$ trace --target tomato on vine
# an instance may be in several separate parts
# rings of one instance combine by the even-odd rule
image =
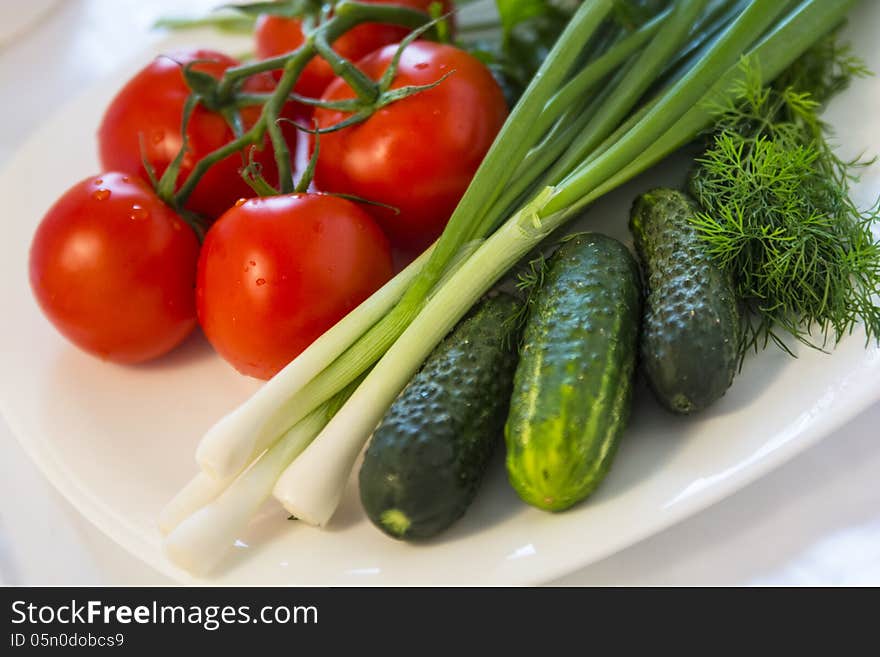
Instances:
[[[217,352],[243,374],[265,379],[274,375],[311,343],[392,277],[392,261],[388,241],[371,217],[354,202],[325,194],[292,194],[247,200],[231,208],[208,230],[199,261],[197,283],[197,312],[203,331]]]
[[[257,58],[266,59],[285,54],[298,48],[304,41],[303,27],[300,19],[263,13],[258,19],[255,33]],[[377,23],[365,23],[355,27],[344,34],[332,44],[334,50],[347,59],[355,61],[384,46],[401,41],[410,31],[401,26]],[[317,56],[306,66],[293,89],[300,95],[313,98],[319,98],[335,76],[331,66],[323,59]],[[398,5],[427,13],[438,0],[361,0],[366,3]],[[443,0],[439,3],[443,14],[448,13],[453,7],[453,0]]]
[[[108,360],[121,363],[137,363],[161,356],[181,342],[196,325],[194,290],[199,245],[194,231],[170,208],[161,201],[147,183],[129,174],[109,172],[82,181],[71,188],[54,204],[41,221],[32,243],[29,262],[30,284],[41,309],[57,329],[78,347]]]
[[[303,108],[286,95],[295,81],[286,76],[282,89],[265,64],[241,65],[235,59],[211,50],[189,50],[155,60],[126,83],[107,108],[98,132],[100,158],[108,173],[75,184],[47,213],[33,238],[29,275],[37,302],[59,331],[84,350],[116,362],[136,363],[162,355],[185,339],[198,319],[214,348],[241,372],[264,379],[273,375],[389,279],[393,272],[390,242],[376,218],[400,246],[422,246],[439,232],[507,114],[503,99],[488,70],[472,57],[450,46],[418,41],[405,50],[392,88],[409,87],[398,93],[387,90],[392,78],[375,85],[398,46],[387,46],[360,61],[363,73],[335,60],[319,43],[314,47],[328,57],[374,113],[362,124],[325,136],[325,155],[314,158],[294,194],[273,195],[294,189],[290,162],[275,159],[272,145],[294,151],[296,128],[281,121],[298,117]],[[395,4],[427,10],[432,2],[418,0],[376,1],[338,13],[321,26],[345,55],[357,57],[368,49],[410,34],[409,41],[423,32],[363,21],[387,20],[411,27],[424,19],[417,13],[378,4]],[[396,206],[402,213],[321,193],[304,193],[317,166],[319,186]],[[383,170],[368,172],[349,165],[371,154]],[[347,84],[335,80],[326,91],[330,99],[346,97]],[[198,215],[215,221],[200,252],[198,238],[204,225]],[[345,117],[321,108],[318,114],[332,124]],[[381,185],[370,185],[371,174],[386,178]],[[388,149],[386,161],[375,149]],[[252,157],[255,167],[242,171]]]
[[[391,89],[439,83],[433,87],[384,106],[364,121],[321,136],[315,183],[323,191],[351,194],[397,208],[398,214],[379,206],[368,207],[396,246],[408,249],[421,249],[439,236],[507,116],[507,106],[501,89],[486,66],[471,55],[453,46],[418,40],[404,48]],[[391,63],[399,46],[391,44],[361,60],[356,65],[370,78],[378,81]],[[349,115],[340,110],[317,107],[314,116],[317,128],[328,128],[345,120]],[[355,93],[344,80],[336,77],[322,97],[323,102],[355,98]]]
[[[221,53],[209,50],[188,50],[157,58],[132,78],[115,97],[106,111],[98,132],[99,152],[102,165],[106,170],[116,170],[147,177],[142,161],[143,154],[159,178],[173,160],[183,144],[181,129],[183,109],[190,92],[181,68],[196,61],[192,69],[218,77],[229,68],[238,65],[238,61]],[[249,153],[233,153],[210,168],[198,184],[186,205],[187,209],[215,219],[240,198],[252,196],[253,192],[241,177],[240,172]],[[193,113],[187,127],[188,147],[181,166],[178,183],[182,182],[200,159],[234,139],[233,130],[221,114],[199,105]],[[267,137],[263,149],[254,151],[254,159],[261,165],[264,176],[270,184],[277,184],[278,176],[272,148]],[[273,91],[276,83],[270,73],[251,76],[244,84],[244,90],[251,93],[267,93]],[[255,123],[261,112],[259,105],[241,109],[242,128],[246,130]],[[297,130],[285,125],[283,134],[293,150]],[[284,113],[294,117],[295,104],[289,102]]]

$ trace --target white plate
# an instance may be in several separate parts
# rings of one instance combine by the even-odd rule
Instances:
[[[439,540],[418,547],[392,541],[374,529],[363,516],[352,485],[331,525],[323,532],[292,521],[277,507],[269,504],[246,532],[213,583],[258,584],[524,584],[551,580],[631,544],[723,498],[793,456],[880,398],[880,348],[866,345],[861,330],[841,344],[831,357],[803,348],[795,361],[772,349],[751,360],[723,400],[700,417],[680,419],[661,412],[644,389],[640,389],[631,424],[606,483],[587,503],[563,514],[549,515],[522,505],[508,487],[500,461],[492,469],[483,490],[465,518]],[[154,521],[159,509],[194,472],[193,451],[199,436],[215,419],[253,393],[257,384],[232,372],[197,335],[170,356],[154,364],[127,368],[104,363],[82,354],[62,340],[40,314],[27,288],[27,251],[35,225],[53,200],[72,183],[97,172],[93,134],[106,103],[125,78],[150,57],[147,53],[133,68],[76,99],[32,137],[0,176],[0,196],[4,201],[4,238],[0,243],[0,309],[0,407],[16,436],[53,484],[91,521],[129,551],[178,581],[194,581],[165,560]],[[880,151],[880,79],[861,80],[834,104],[828,114],[846,154]],[[653,185],[679,182],[686,162],[682,159],[638,180],[597,204],[580,224],[625,238],[626,213],[633,196]],[[880,70],[880,50],[873,41],[880,19],[880,3],[863,3],[850,31],[857,50],[875,70]],[[880,169],[866,170],[856,198],[867,205],[880,191]]]

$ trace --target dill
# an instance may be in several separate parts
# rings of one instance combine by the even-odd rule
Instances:
[[[523,330],[534,305],[537,294],[543,285],[549,268],[546,256],[542,253],[530,260],[516,276],[515,286],[521,299],[521,303],[517,311],[508,320],[512,326],[508,334],[519,335],[519,340],[517,346],[518,351],[522,346]]]
[[[693,220],[711,253],[731,272],[738,294],[746,307],[742,349],[765,347],[771,340],[790,353],[783,336],[786,332],[804,343],[820,349],[852,332],[857,323],[864,324],[868,339],[880,340],[880,245],[871,232],[879,213],[877,206],[865,211],[858,209],[848,195],[858,167],[870,162],[841,160],[827,142],[828,128],[820,119],[821,107],[855,77],[868,74],[861,62],[831,34],[770,85],[765,85],[755,64],[743,62],[747,74],[732,103],[720,108],[704,154],[697,159],[689,187],[703,210]]]

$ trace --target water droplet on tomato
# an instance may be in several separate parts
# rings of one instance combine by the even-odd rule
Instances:
[[[425,62],[420,62],[415,65],[415,68],[419,70],[423,70],[427,68],[428,68],[429,64]]]
[[[266,280],[262,278],[258,278],[256,281],[256,285],[259,286],[265,285],[266,281]]]
[[[249,263],[250,266],[256,266],[256,262],[252,260],[250,260]]]
[[[246,204],[247,199],[243,198],[239,198],[235,203],[235,207],[241,207],[245,202]]]
[[[132,220],[142,220],[148,218],[150,214],[148,210],[139,205],[133,205],[129,214],[129,218]]]
[[[104,188],[100,188],[92,194],[93,199],[97,201],[103,201],[108,199],[111,195],[110,190]]]
[[[94,181],[94,184],[99,185],[103,184],[103,179],[99,178]]]
[[[130,182],[130,177],[128,176],[123,176],[122,179],[122,181],[126,183]]]
[[[164,137],[164,131],[159,130],[152,133],[151,139],[153,144],[159,144],[163,141]]]

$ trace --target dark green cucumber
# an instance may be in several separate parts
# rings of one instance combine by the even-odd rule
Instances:
[[[510,413],[505,427],[508,479],[523,500],[544,510],[561,511],[584,499],[597,487],[606,474],[629,415],[636,361],[640,311],[639,273],[634,258],[620,242],[598,234],[580,234],[566,240],[549,260],[543,284],[533,298],[531,311],[525,327],[519,365],[516,371]]]
[[[630,223],[637,251],[645,270],[646,294],[641,345],[641,362],[647,379],[658,400],[667,408],[677,413],[691,413],[705,408],[722,396],[732,383],[739,361],[740,319],[737,300],[730,279],[711,257],[691,222],[697,207],[684,193],[668,189],[657,189],[640,196],[633,205]]]
[[[520,303],[509,295],[499,295],[483,302],[444,339],[390,408],[372,437],[359,474],[360,497],[365,511],[375,525],[394,538],[409,539],[428,538],[441,532],[462,516],[474,498],[489,460],[502,435],[516,362],[517,321]]]

